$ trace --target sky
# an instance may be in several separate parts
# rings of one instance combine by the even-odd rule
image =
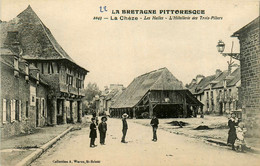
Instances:
[[[153,70],[165,67],[178,79],[184,84],[188,83],[199,74],[206,76],[214,74],[216,69],[227,70],[227,62],[230,57],[224,57],[218,53],[216,47],[218,40],[223,40],[226,45],[225,52],[230,52],[232,40],[234,43],[234,48],[233,52],[239,52],[239,40],[231,35],[254,19],[259,16],[259,4],[258,0],[243,1],[235,0],[161,0],[159,1],[151,0],[87,0],[1,0],[0,20],[8,21],[15,17],[30,5],[43,22],[50,30],[58,42],[76,63],[90,71],[86,77],[85,83],[92,82],[96,82],[101,90],[105,86],[111,84],[123,84],[126,88],[135,77]],[[148,21],[142,20],[136,21],[104,20],[98,21],[92,19],[96,16],[108,17],[113,16],[120,16],[123,14],[111,14],[111,10],[124,10],[122,9],[139,10],[137,9],[150,10],[183,10],[187,9],[198,10],[205,10],[204,16],[214,16],[223,17],[223,20],[152,20]],[[101,13],[100,6],[106,6],[108,11]],[[142,17],[145,15],[129,15],[134,16]],[[163,15],[167,17],[174,15]]]

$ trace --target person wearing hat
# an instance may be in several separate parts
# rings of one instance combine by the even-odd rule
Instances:
[[[128,116],[125,112],[122,116],[122,121],[123,127],[122,132],[123,134],[121,142],[123,143],[127,143],[125,140],[126,135],[128,127],[126,119]]]
[[[97,126],[99,121],[97,115],[96,117],[96,113],[95,111],[92,115],[94,119],[95,117],[96,124]]]
[[[91,118],[92,123],[90,125],[90,135],[89,136],[91,140],[90,141],[90,147],[92,148],[96,146],[95,143],[95,139],[97,138],[97,134],[96,129],[97,131],[96,127],[95,122],[96,119],[94,118],[95,117]]]
[[[235,150],[235,146],[234,145],[235,141],[237,138],[236,130],[235,126],[239,125],[238,124],[238,119],[236,117],[235,113],[231,113],[228,123],[229,129],[228,134],[228,138],[227,143],[230,144],[231,144],[232,148],[232,150]]]
[[[152,141],[155,141],[156,143],[157,139],[157,132],[156,134],[158,127],[159,121],[154,113],[152,119],[150,123],[153,129],[153,137]]]
[[[101,122],[102,121],[99,125],[98,127],[100,135],[100,143],[101,145],[105,145],[105,140],[107,128],[106,120],[107,122],[107,116],[106,118],[105,116],[101,118]]]

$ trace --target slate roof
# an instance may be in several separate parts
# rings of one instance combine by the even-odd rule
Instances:
[[[0,62],[8,66],[13,69],[14,69],[14,65],[12,61],[12,57],[11,59],[4,56],[16,56],[11,49],[5,48],[0,48]],[[19,72],[25,75],[26,74],[25,71],[25,65],[24,67],[23,63],[29,63],[26,60],[20,57],[19,60],[18,64]],[[39,77],[40,75],[40,83],[45,84],[43,85],[48,85],[48,84],[45,78],[40,74]],[[40,70],[33,65],[34,64],[30,64],[29,67],[30,71],[33,70]],[[34,75],[34,74],[30,72],[30,73],[29,77],[35,79],[33,80],[37,80],[36,75]]]
[[[197,94],[203,93],[204,90],[210,83],[212,81],[215,79],[215,75],[211,75],[203,78],[202,79],[198,84],[193,84],[188,87],[188,89],[192,92],[190,93]]]
[[[259,16],[252,21],[240,29],[233,33],[231,37],[238,37],[238,36],[249,28],[251,27],[255,28],[259,28],[260,26],[260,16]]]
[[[110,92],[106,95],[105,99],[108,100],[112,99],[118,92],[119,94],[119,90],[117,89],[112,89],[114,90],[110,90],[112,91]]]
[[[228,87],[236,85],[237,82],[241,80],[240,68],[235,69],[237,70],[233,70],[235,71],[231,73],[231,79],[227,81],[227,85]]]
[[[219,88],[223,87],[223,83],[224,79],[228,76],[228,71],[223,71],[223,73],[222,71],[220,75],[219,73],[219,76],[215,78],[212,82],[213,84],[213,82],[216,83],[212,85],[212,88]],[[206,88],[209,89],[209,88],[210,87]]]
[[[224,85],[223,84],[225,78],[227,81],[227,87],[235,86],[237,82],[241,80],[240,72],[240,68],[238,67],[229,75],[228,76],[228,71],[225,71],[221,72],[217,77],[216,73],[215,75],[208,76],[203,78],[200,82],[196,84],[192,84],[192,83],[187,87],[191,92],[193,94],[200,94],[204,92],[204,90],[210,89],[209,88],[211,83],[213,89],[219,88],[223,88]]]
[[[54,37],[51,32],[43,23],[37,15],[29,5],[27,8],[16,17],[8,22],[0,22],[0,46],[2,47],[12,39],[8,38],[7,32],[12,31],[18,31],[18,38],[22,48],[23,52],[23,58],[30,60],[59,60],[64,59],[62,60],[67,60],[87,72],[89,72],[83,68],[76,64],[73,60],[65,51],[59,44]]]
[[[130,84],[118,97],[116,101],[112,104],[111,108],[130,108],[135,106],[149,90],[179,90],[183,89],[182,84],[183,83],[176,78],[175,78],[170,71],[166,68],[160,68],[162,69],[155,70],[137,77],[133,80]]]

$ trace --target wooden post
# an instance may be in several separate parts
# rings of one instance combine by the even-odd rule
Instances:
[[[150,100],[149,101],[149,113],[151,119],[153,115],[153,106]]]
[[[57,100],[55,96],[52,100],[52,125],[57,125]]]
[[[203,108],[203,104],[201,107],[201,116],[199,117],[204,118]]]
[[[66,124],[67,122],[67,117],[65,109],[65,99],[62,99],[61,102],[62,116],[62,124]]]
[[[77,110],[78,108],[78,122],[81,123],[82,121],[82,101],[81,100],[77,102],[78,106]]]
[[[133,119],[136,119],[136,113],[135,115],[136,108],[134,106],[133,111]]]
[[[184,95],[183,106],[183,115],[185,119],[187,116],[187,107],[186,98],[186,94]]]
[[[74,120],[74,105],[73,107],[74,101],[72,101],[74,100],[70,101],[70,111],[71,119],[71,123],[75,123]]]

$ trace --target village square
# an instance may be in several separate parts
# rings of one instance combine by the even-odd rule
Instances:
[[[109,81],[104,84],[97,84],[94,79],[88,80],[93,70],[101,67],[104,74],[94,77],[109,80],[114,74],[107,68],[100,64],[96,64],[94,69],[79,65],[78,61],[87,61],[84,57],[75,61],[73,55],[69,55],[54,36],[51,28],[47,26],[31,5],[29,5],[10,20],[0,20],[0,51],[1,83],[0,126],[1,132],[0,165],[6,166],[13,165],[21,166],[30,165],[34,166],[65,165],[134,165],[138,166],[149,165],[153,166],[166,165],[196,165],[201,166],[214,165],[258,165],[260,161],[259,123],[260,119],[260,73],[259,16],[249,21],[228,35],[239,41],[239,50],[233,52],[233,41],[231,51],[224,48],[228,45],[221,40],[212,43],[219,57],[227,58],[226,69],[218,66],[210,73],[204,73],[194,70],[196,74],[191,77],[187,75],[189,82],[181,80],[178,74],[165,64],[134,74],[130,72],[133,59],[125,60],[119,56],[118,59],[127,64],[127,72],[121,77],[129,80],[128,84],[114,78],[114,82]],[[222,17],[216,16],[208,19],[221,21]],[[98,44],[94,46],[105,53],[104,48]],[[180,65],[179,71],[186,70],[184,65]],[[110,68],[117,62],[110,62]],[[138,66],[145,66],[150,64],[144,63]],[[127,50],[132,53],[137,50]],[[107,61],[102,58],[98,61]],[[175,61],[170,62],[175,66]]]

